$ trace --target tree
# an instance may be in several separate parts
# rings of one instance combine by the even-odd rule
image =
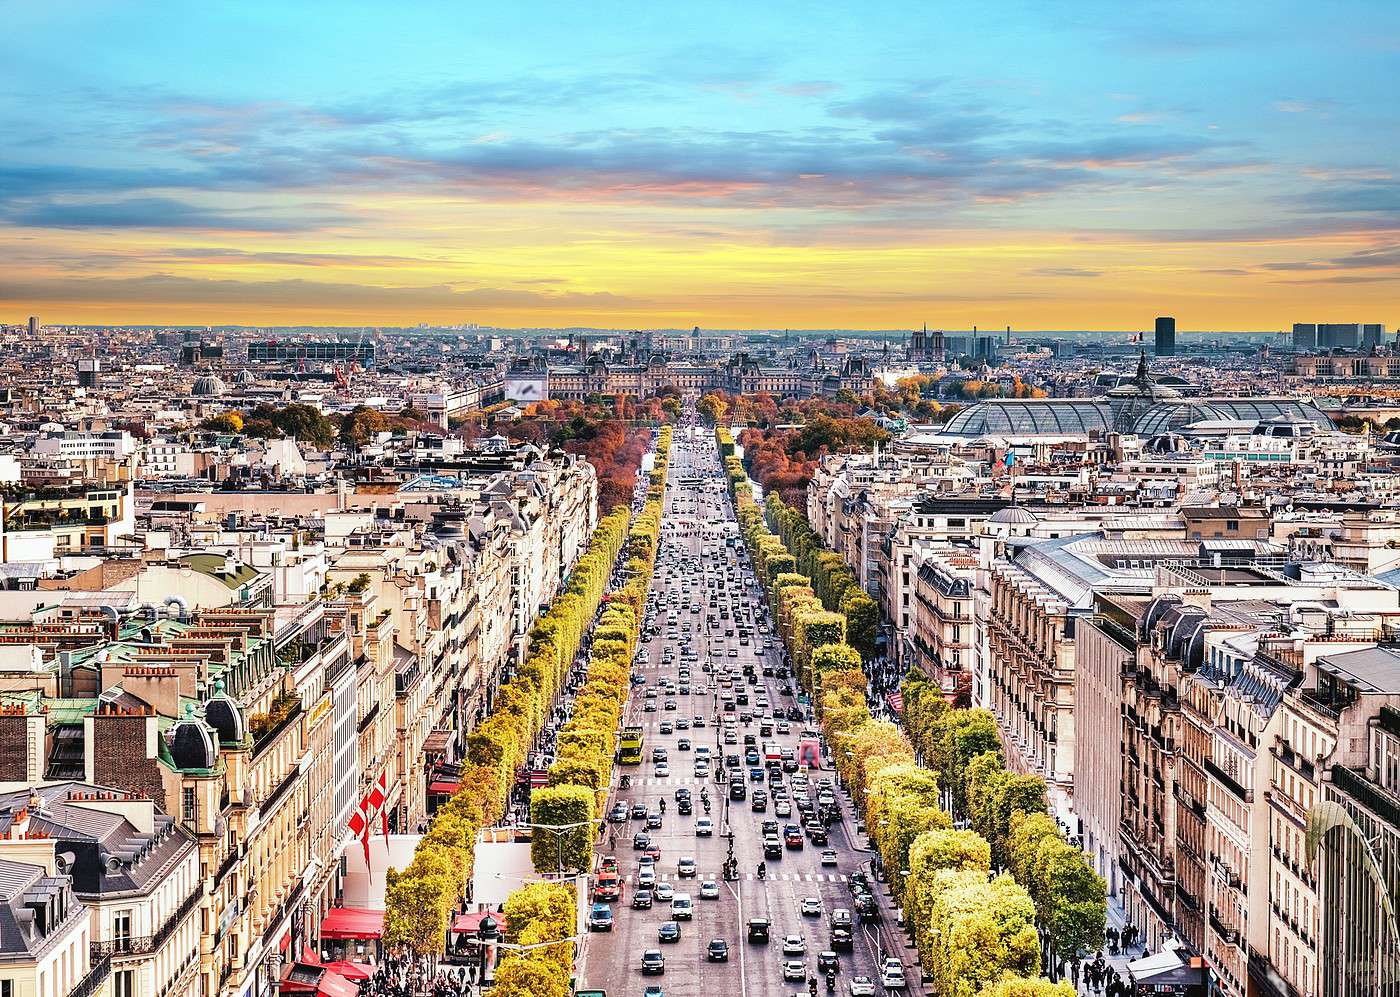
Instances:
[[[408,869],[400,872],[391,868],[386,877],[386,910],[383,941],[390,948],[406,947],[420,954],[441,953],[444,949],[448,918],[455,896],[452,886],[453,876],[446,859],[430,849],[419,849]]]
[[[865,593],[859,591],[848,594],[841,602],[838,610],[847,617],[848,639],[866,661],[871,661],[878,655],[876,641],[879,628],[880,613],[878,604]]]
[[[342,418],[339,434],[340,441],[354,448],[363,446],[378,433],[388,428],[388,423],[383,414],[376,410],[359,404]]]
[[[244,419],[241,413],[234,411],[227,411],[206,419],[201,424],[201,428],[216,433],[238,434],[243,432],[244,426]]]
[[[696,407],[701,416],[714,425],[720,425],[725,419],[729,406],[722,396],[714,392],[710,392],[705,395],[697,402]]]
[[[1073,986],[1067,981],[1052,982],[1043,978],[1029,979],[1013,975],[1008,975],[983,987],[976,997],[1076,997],[1076,992]]]
[[[557,827],[568,825],[582,825],[569,830],[555,833],[536,827],[532,834],[531,856],[537,873],[551,873],[557,870],[570,871],[587,870],[591,867],[596,797],[591,788],[575,785],[560,785],[537,788],[531,793],[531,824]]]
[[[919,834],[909,849],[909,876],[906,884],[903,902],[907,918],[918,936],[927,932],[930,927],[933,905],[941,888],[940,873],[950,871],[972,871],[986,873],[990,867],[990,852],[987,842],[973,831],[939,828]]]
[[[940,997],[974,997],[981,988],[1008,975],[1033,976],[1039,968],[1039,944],[1034,924],[1034,906],[1023,888],[1008,876],[999,876],[989,882],[982,871],[947,871],[937,874],[937,886],[927,931],[916,939]]]

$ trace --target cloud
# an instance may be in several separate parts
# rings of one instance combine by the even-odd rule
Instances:
[[[1025,272],[1028,276],[1090,278],[1102,276],[1105,271],[1088,269],[1072,266],[1062,266],[1058,267],[1042,267],[1029,270]]]
[[[214,230],[260,232],[302,231],[331,224],[335,219],[325,216],[279,216],[261,209],[217,210],[205,208],[176,199],[163,197],[134,197],[118,201],[65,201],[6,206],[0,213],[0,217],[10,224],[34,228],[111,229],[140,228]]]
[[[651,304],[608,292],[571,292],[531,291],[512,288],[461,288],[445,284],[419,285],[378,285],[293,279],[262,281],[190,278],[166,273],[128,278],[86,278],[70,280],[0,280],[0,301],[125,304],[303,308],[324,310],[391,308],[546,308],[623,311],[644,310]]]

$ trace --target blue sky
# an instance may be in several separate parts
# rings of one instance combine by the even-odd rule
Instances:
[[[1384,321],[1400,262],[1394,83],[1400,50],[1400,3],[585,4],[177,4],[56,2],[8,9],[0,119],[9,144],[0,166],[0,248],[11,262],[0,282],[3,311],[88,321],[474,321],[520,324],[792,326],[1009,323],[1024,327],[1137,327],[1171,306],[1186,328],[1273,328],[1299,317]]]

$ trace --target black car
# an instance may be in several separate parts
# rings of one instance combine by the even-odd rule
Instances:
[[[677,809],[679,815],[686,816],[693,814],[693,806],[690,798],[686,797],[678,802]]]
[[[747,932],[747,937],[750,942],[764,944],[768,944],[770,931],[770,921],[766,918],[753,918],[748,921]]]
[[[817,957],[817,968],[820,973],[825,973],[829,971],[835,972],[839,972],[840,968],[839,958],[836,951],[826,950],[820,952]]]
[[[730,782],[729,789],[730,800],[739,801],[746,799],[747,793],[747,784],[741,780],[736,780]]]
[[[681,786],[676,789],[674,795],[675,800],[679,801],[683,799],[687,799],[691,797],[692,793],[689,787],[685,786]]]
[[[672,943],[679,942],[681,935],[680,927],[678,923],[674,921],[666,921],[661,924],[658,929],[658,940],[663,943]]]
[[[648,807],[643,803],[634,803],[631,808],[630,815],[632,819],[646,819],[648,812]]]
[[[632,909],[647,910],[651,909],[653,902],[653,894],[650,889],[640,888],[634,892],[631,904]]]
[[[650,847],[650,836],[644,832],[638,832],[634,834],[632,841],[632,846],[634,850],[644,850]]]
[[[846,951],[848,952],[853,950],[853,936],[850,928],[843,926],[832,927],[831,936],[831,946],[834,951]]]
[[[641,971],[643,975],[664,975],[664,957],[659,950],[648,950],[643,953],[641,960]]]
[[[781,842],[775,837],[765,838],[764,847],[764,854],[766,859],[781,859],[783,855],[783,848]]]
[[[717,938],[711,940],[707,947],[707,961],[716,961],[727,962],[728,958],[728,946],[726,940]]]

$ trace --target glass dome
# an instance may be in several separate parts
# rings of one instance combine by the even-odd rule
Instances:
[[[942,432],[955,435],[976,436],[989,434],[1012,435],[1082,435],[1093,431],[1106,432],[1110,426],[1110,411],[1104,403],[1083,399],[1027,399],[1023,400],[990,400],[977,403],[961,411],[949,419]]]

